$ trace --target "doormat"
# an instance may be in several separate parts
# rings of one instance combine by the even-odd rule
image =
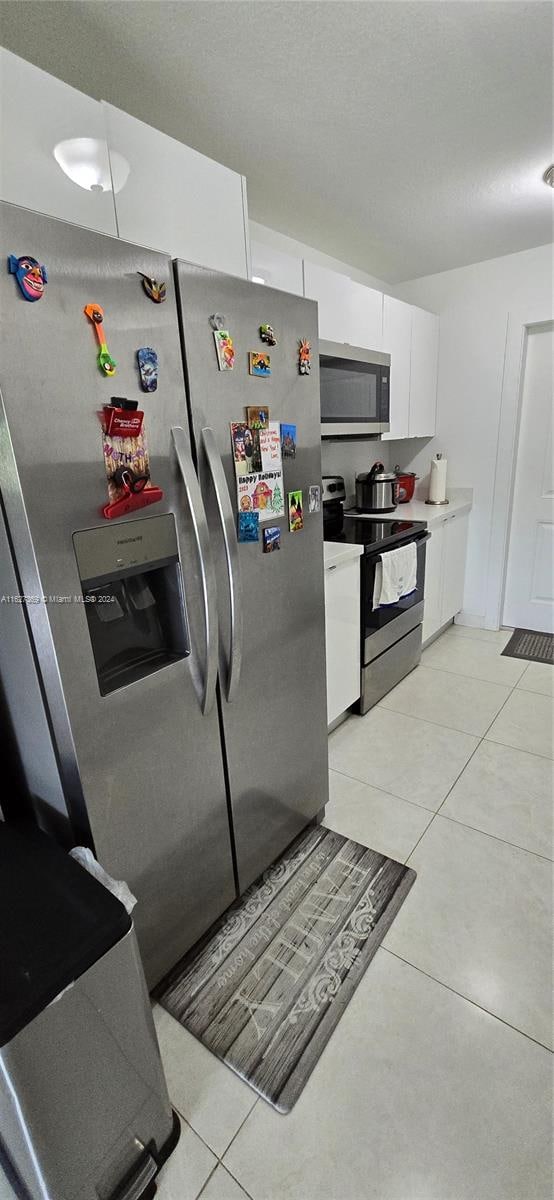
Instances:
[[[289,848],[210,929],[199,944],[189,951],[154,992],[161,1005],[201,1042],[283,1114],[291,1110],[368,965],[415,880],[414,870],[319,825],[304,831]]]
[[[516,629],[507,645],[502,651],[502,655],[532,661],[554,665],[554,634],[522,629]]]

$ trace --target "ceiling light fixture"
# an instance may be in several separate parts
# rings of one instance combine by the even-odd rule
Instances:
[[[554,164],[553,164],[544,172],[543,177],[544,182],[554,188]]]
[[[104,140],[92,138],[74,138],[60,142],[54,147],[53,154],[56,161],[66,176],[83,189],[95,192],[112,192],[112,179],[114,193],[119,193],[126,184],[130,171],[130,164],[118,151],[108,149],[107,144]]]

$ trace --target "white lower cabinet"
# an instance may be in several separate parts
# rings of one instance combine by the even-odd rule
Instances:
[[[423,635],[424,643],[457,614],[462,608],[463,602],[469,514],[454,514],[445,517],[430,528],[431,538],[427,545],[424,606]]]
[[[358,699],[360,694],[360,562],[358,558],[325,566],[325,602],[328,724],[330,724]]]

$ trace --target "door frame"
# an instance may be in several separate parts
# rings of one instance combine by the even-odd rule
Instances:
[[[493,499],[486,596],[485,628],[497,630],[501,627],[504,605],[508,557],[512,518],[526,356],[529,333],[554,321],[554,306],[549,314],[536,308],[508,313],[494,482]]]

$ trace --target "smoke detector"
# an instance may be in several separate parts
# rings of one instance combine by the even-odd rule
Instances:
[[[554,188],[554,164],[553,164],[544,172],[543,177],[544,182]]]

